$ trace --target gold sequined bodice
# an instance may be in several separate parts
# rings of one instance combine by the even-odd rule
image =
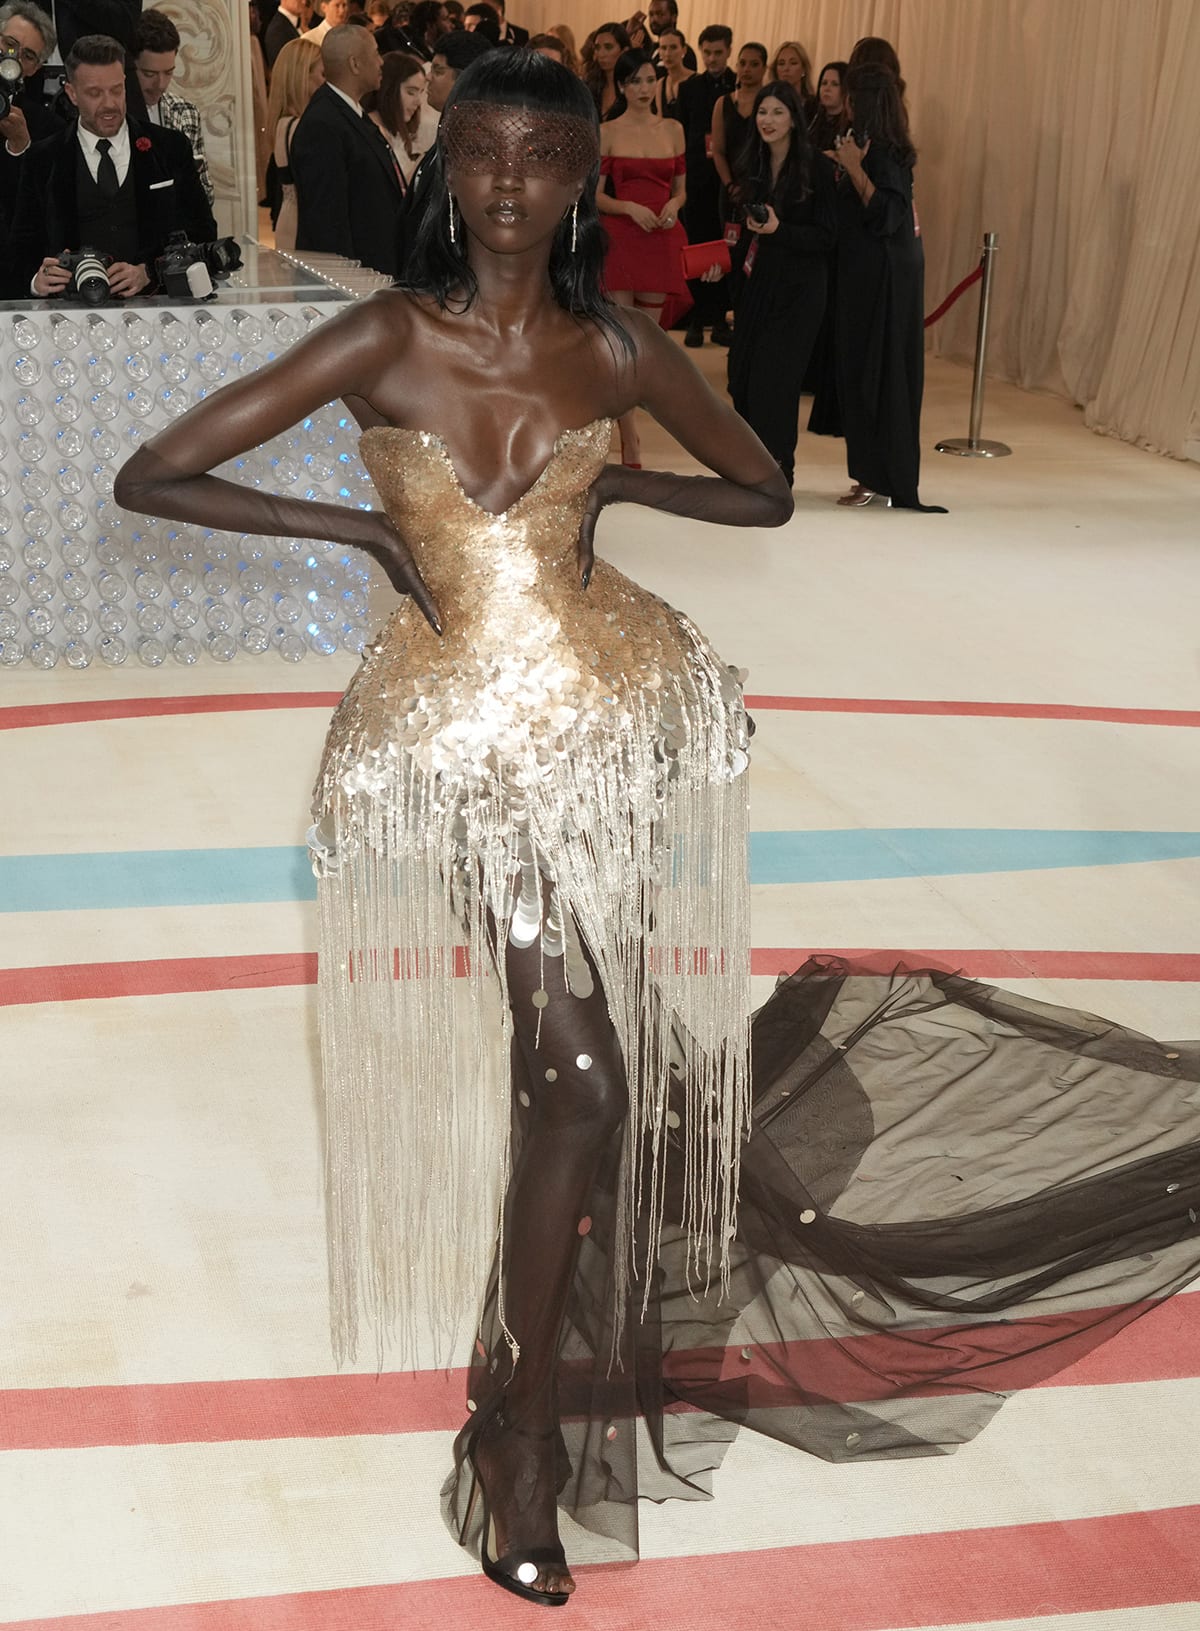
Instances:
[[[603,419],[560,435],[543,473],[504,513],[489,513],[466,494],[440,436],[409,429],[377,426],[364,432],[359,447],[388,514],[405,540],[438,603],[445,633],[439,640],[410,601],[403,601],[373,645],[335,717],[328,753],[344,748],[339,778],[345,791],[372,786],[371,757],[407,749],[428,774],[479,782],[517,765],[517,785],[601,734],[610,739],[629,727],[632,712],[652,701],[667,737],[680,732],[685,697],[695,700],[698,635],[672,608],[601,561],[586,592],[579,583],[577,538],[590,487],[607,457],[613,421]]]

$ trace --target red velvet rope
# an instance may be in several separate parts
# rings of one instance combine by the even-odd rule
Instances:
[[[966,290],[982,277],[982,262],[960,282],[934,311],[924,319],[924,327],[928,328],[941,319],[955,302],[961,297]]]

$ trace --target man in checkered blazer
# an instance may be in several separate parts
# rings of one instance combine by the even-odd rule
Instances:
[[[211,207],[214,195],[204,150],[200,113],[195,105],[168,90],[174,71],[180,37],[174,23],[162,11],[148,10],[141,13],[135,28],[133,49],[137,76],[150,122],[182,133],[188,140],[192,148],[199,180]]]

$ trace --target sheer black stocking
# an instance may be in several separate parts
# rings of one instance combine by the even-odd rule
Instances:
[[[513,1169],[505,1204],[502,1272],[503,1322],[520,1352],[514,1365],[505,1347],[500,1350],[500,1375],[508,1374],[502,1392],[493,1399],[475,1440],[474,1459],[495,1517],[497,1556],[557,1542],[558,1411],[554,1380],[560,1333],[581,1239],[590,1229],[589,1200],[599,1163],[623,1123],[628,1103],[624,1064],[597,973],[588,960],[593,989],[585,997],[567,991],[563,957],[545,957],[539,941],[527,948],[505,947],[506,967],[512,1013]],[[569,1572],[544,1566],[537,1585],[544,1590],[572,1590]]]

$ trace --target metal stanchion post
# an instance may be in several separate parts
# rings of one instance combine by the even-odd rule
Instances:
[[[988,329],[993,261],[996,250],[996,233],[988,232],[984,234],[977,334],[968,438],[943,439],[936,444],[936,451],[967,457],[1000,457],[1009,455],[1012,449],[1006,444],[981,438]]]

